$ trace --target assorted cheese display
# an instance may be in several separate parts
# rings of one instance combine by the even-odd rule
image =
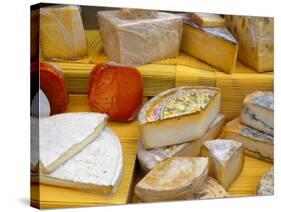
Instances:
[[[263,175],[261,179],[257,188],[257,195],[262,196],[274,195],[274,168],[271,168],[268,172]]]

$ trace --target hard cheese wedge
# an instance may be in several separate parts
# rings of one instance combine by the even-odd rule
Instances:
[[[148,150],[144,149],[142,141],[139,143],[137,157],[141,168],[144,173],[146,173],[153,169],[156,165],[167,158],[174,157],[172,156],[194,157],[199,155],[201,147],[204,141],[209,140],[216,139],[219,134],[220,134],[224,124],[225,118],[224,114],[219,114],[209,127],[206,133],[200,138],[191,142],[176,145],[165,147],[160,148],[156,148]]]
[[[130,65],[138,65],[148,63],[166,58],[175,57],[178,55],[179,51],[182,32],[182,19],[180,16],[169,13],[159,12],[157,18],[122,19],[119,10],[112,11],[99,11],[97,15],[104,49],[108,57],[115,62]]]
[[[274,23],[273,18],[265,17],[236,16],[226,16],[226,24],[232,33],[237,39],[239,43],[238,58],[240,61],[254,69],[259,72],[272,71],[274,67]]]
[[[51,59],[75,59],[87,56],[88,55],[87,42],[85,34],[82,20],[80,12],[80,8],[76,6],[54,6],[50,7],[45,7],[40,9],[40,39],[42,54],[44,58]]]
[[[181,46],[181,50],[217,68],[226,73],[233,73],[236,68],[236,63],[238,48],[238,43],[236,39],[232,35],[225,27],[200,27],[190,20],[190,17],[184,17],[183,34]]]
[[[274,99],[273,92],[256,92],[249,94],[244,100],[242,105],[242,109],[240,119],[241,123],[251,127],[267,134],[272,135],[274,134]]]
[[[231,140],[218,139],[216,140],[212,140],[204,142],[201,151],[201,156],[209,157],[209,175],[217,179],[220,184],[227,190],[236,179],[239,175],[243,167],[244,161],[244,149],[242,143]]]
[[[257,188],[257,192],[256,193],[257,195],[262,196],[274,195],[274,168],[271,168],[261,179]]]
[[[220,16],[220,15],[208,13],[191,13],[191,18],[193,22],[202,27],[221,27],[225,26],[225,19]]]
[[[245,153],[253,157],[263,160],[267,161],[272,162],[274,158],[274,140],[272,136],[261,132],[240,123],[239,119],[234,119],[226,124],[224,128],[223,127],[222,137],[226,139],[230,139],[241,142],[244,146],[245,150]]]
[[[118,138],[111,129],[105,128],[99,137],[80,152],[49,174],[41,174],[39,177],[40,183],[71,188],[101,194],[109,194],[114,193],[117,189],[122,176],[123,164],[122,148]],[[36,175],[34,175],[32,180],[36,180]]]
[[[39,171],[42,173],[49,173],[56,169],[62,164],[79,152],[90,143],[96,139],[101,133],[105,125],[108,117],[104,114],[98,113],[94,113],[80,112],[78,113],[65,113],[45,118],[39,119],[39,137],[40,147],[39,145],[40,156],[39,161],[34,158],[31,162],[33,167],[39,167]],[[37,145],[35,142],[30,145]]]
[[[144,144],[144,148],[149,149],[157,147],[164,147],[191,141],[198,139],[204,135],[210,125],[215,119],[219,112],[220,108],[220,91],[218,88],[210,87],[196,87],[182,86],[165,91],[153,98],[145,104],[139,113],[138,117],[140,128],[140,137]]]
[[[196,157],[192,158],[182,157],[172,157],[160,163],[150,172],[136,185],[135,190],[135,194],[143,201],[147,202],[158,201],[177,200],[184,199],[193,194],[203,183],[207,177],[208,173],[208,158]]]

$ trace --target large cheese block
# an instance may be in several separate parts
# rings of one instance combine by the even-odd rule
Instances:
[[[82,112],[78,113],[65,113],[39,119],[39,149],[40,156],[39,161],[35,158],[31,158],[31,164],[33,168],[39,168],[40,173],[49,173],[56,169],[62,164],[79,152],[86,146],[97,138],[101,133],[106,123],[107,119],[107,115],[99,113],[93,113]],[[35,143],[31,143],[31,145],[38,145]],[[33,140],[36,142],[36,139]]]
[[[274,156],[274,140],[272,136],[261,132],[240,123],[239,119],[237,118],[227,123],[223,129],[222,136],[222,137],[226,139],[230,139],[241,142],[244,146],[245,152],[246,154],[256,158],[270,162],[273,162]]]
[[[220,134],[223,127],[225,121],[225,117],[223,114],[219,114],[209,127],[206,133],[200,138],[191,142],[165,147],[161,147],[148,150],[144,149],[143,142],[139,142],[138,147],[137,157],[141,168],[144,173],[146,173],[153,169],[156,165],[167,158],[174,157],[172,156],[194,157],[199,155],[201,147],[204,141],[209,140],[216,139],[219,134]]]
[[[262,196],[274,195],[274,168],[271,168],[268,172],[263,175],[258,185],[256,193],[257,195]]]
[[[99,137],[97,138],[72,158],[67,161],[49,174],[41,174],[39,177],[40,183],[76,189],[101,194],[110,194],[116,191],[122,177],[123,163],[122,148],[118,138],[111,129],[105,128]],[[32,179],[35,181],[39,176],[33,175]]]
[[[272,71],[274,68],[274,22],[273,18],[267,17],[261,17],[239,16],[226,16],[226,24],[232,33],[237,39],[239,43],[238,58],[240,61],[254,69],[259,72]]]
[[[135,193],[141,200],[146,202],[161,201],[176,200],[185,199],[193,194],[203,183],[207,177],[208,173],[208,158],[198,157],[189,158],[187,157],[172,157],[160,163],[150,172],[136,185],[135,189]]]
[[[193,87],[187,86],[182,86],[164,91],[147,102],[140,111],[138,117],[140,128],[140,138],[143,142],[144,148],[149,149],[157,147],[164,147],[191,141],[198,139],[204,135],[210,125],[215,119],[219,112],[220,108],[220,91],[218,88],[210,87],[203,87],[197,86]]]
[[[225,27],[201,27],[197,25],[191,21],[189,16],[184,17],[183,32],[181,47],[181,50],[202,61],[205,62],[226,73],[233,73],[236,68],[236,64],[238,48],[238,43],[236,39],[232,35]]]
[[[169,13],[161,12],[158,13],[157,17],[153,18],[147,18],[127,19],[121,18],[119,10],[115,10],[111,11],[99,11],[97,15],[104,49],[108,57],[115,62],[127,65],[138,65],[148,63],[166,58],[175,57],[178,55],[182,33],[182,19],[180,16]]]
[[[85,34],[82,20],[80,12],[80,8],[76,6],[53,6],[49,7],[45,7],[40,9],[40,39],[42,54],[44,58],[49,59],[75,59],[84,57],[88,55],[87,42]]]
[[[242,105],[242,109],[240,117],[241,123],[242,123],[253,128],[270,135],[274,135],[274,97],[273,92],[256,92],[249,94],[244,100]]]
[[[120,10],[120,14],[121,18],[126,19],[130,19],[147,18],[156,18],[158,15],[158,11],[156,10],[137,9],[127,8],[123,8]]]
[[[227,190],[236,179],[239,175],[243,167],[244,163],[244,150],[243,145],[239,142],[232,140],[219,139],[215,140],[205,141],[201,149],[201,156],[209,157],[209,175],[217,179],[220,184]]]
[[[216,14],[206,13],[194,12],[196,13],[191,13],[191,18],[194,23],[202,27],[221,27],[225,26],[225,19],[221,17],[222,16]]]

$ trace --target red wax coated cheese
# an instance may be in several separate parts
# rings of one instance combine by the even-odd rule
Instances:
[[[143,83],[142,78],[138,70],[132,67],[116,66],[105,64],[97,64],[90,74],[89,81],[88,96],[90,111],[106,113],[109,116],[111,120],[126,121],[130,121],[136,118],[137,114],[140,109],[142,104],[143,92]]]

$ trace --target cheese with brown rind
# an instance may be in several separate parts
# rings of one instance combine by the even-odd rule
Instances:
[[[191,13],[191,18],[193,22],[202,27],[224,27],[225,25],[225,19],[221,17],[222,16],[215,14],[207,13],[193,12],[195,13]]]
[[[257,188],[257,190],[256,194],[259,196],[265,196],[274,195],[274,168],[272,167],[268,172],[263,175],[261,179]]]

